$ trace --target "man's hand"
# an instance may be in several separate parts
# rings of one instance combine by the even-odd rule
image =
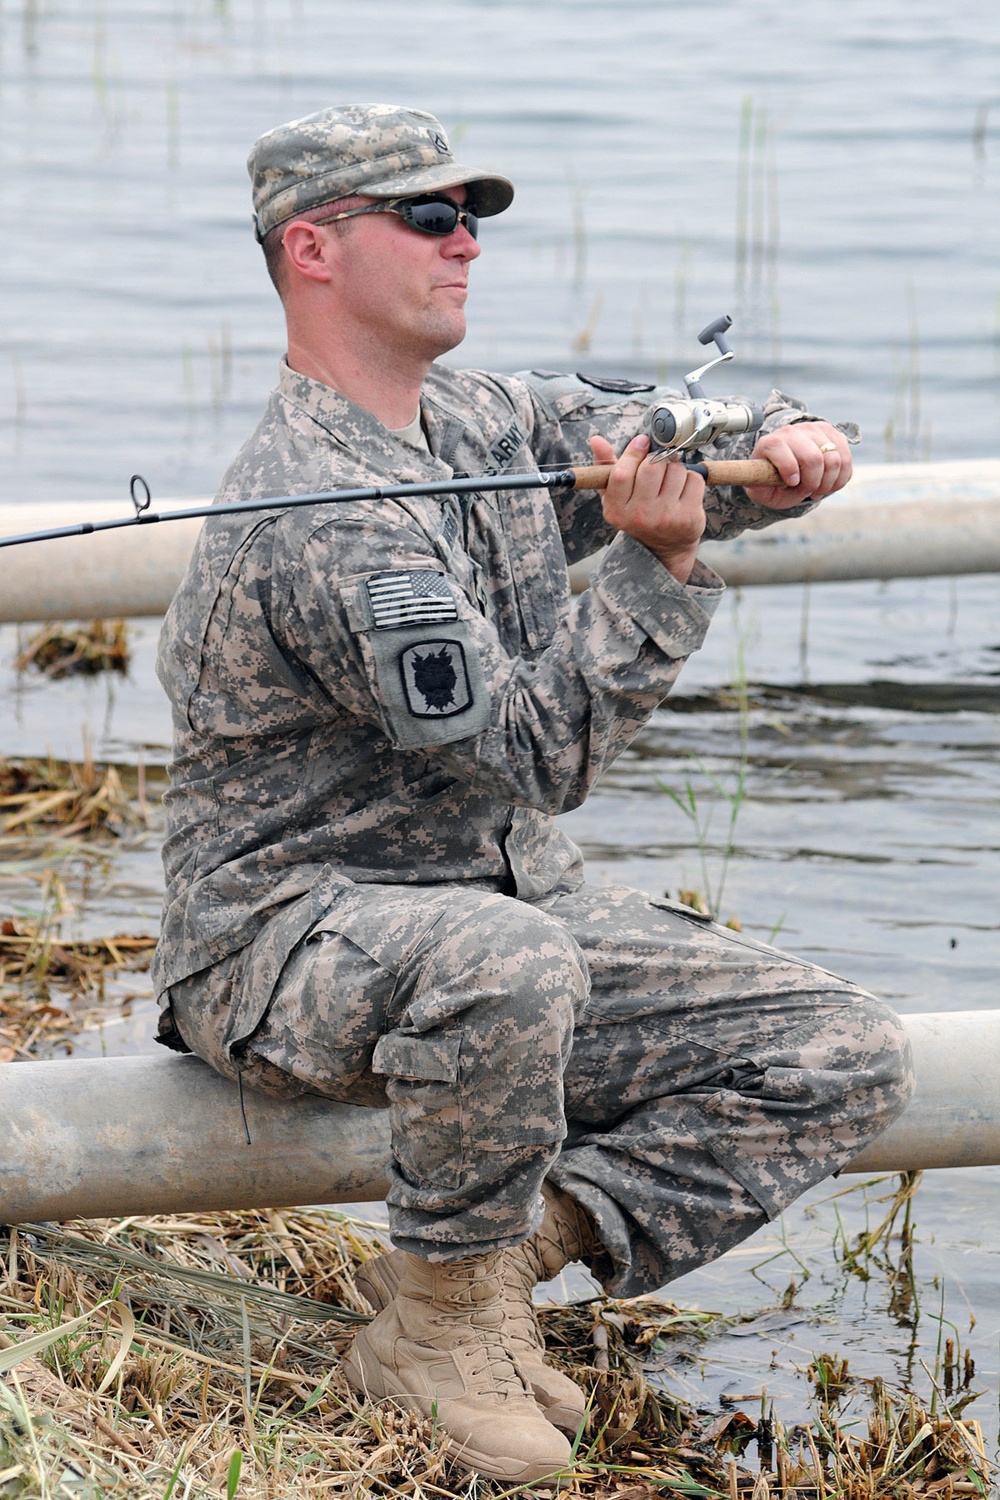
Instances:
[[[692,570],[706,521],[703,503],[705,480],[678,463],[652,464],[646,462],[651,440],[643,433],[632,439],[617,462],[610,442],[596,435],[590,441],[596,463],[614,465],[602,499],[604,517],[609,524],[635,538],[653,552],[679,582],[686,583]]]
[[[747,493],[754,502],[779,510],[791,508],[810,498],[820,499],[842,488],[851,477],[852,463],[849,445],[844,435],[828,423],[808,421],[784,426],[760,438],[754,447],[751,457],[768,459],[776,468],[788,487],[762,486],[747,487]]]

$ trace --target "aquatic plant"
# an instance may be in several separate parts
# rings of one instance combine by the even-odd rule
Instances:
[[[921,344],[915,290],[911,279],[906,286],[907,336],[905,351],[893,350],[896,369],[896,387],[893,406],[885,424],[884,435],[886,461],[928,461],[931,454],[931,433],[924,421],[922,409]]]
[[[0,921],[0,987],[25,980],[35,982],[52,981],[63,985],[72,993],[102,993],[106,975],[124,970],[142,970],[148,968],[156,938],[149,935],[121,934],[89,940],[76,940],[57,936],[47,924],[20,917],[2,917]]]
[[[30,758],[0,759],[0,839],[13,835],[58,833],[63,840],[82,835],[91,838],[110,834],[119,837],[127,827],[143,824],[147,818],[141,777],[138,802],[127,795],[117,767],[97,765],[86,745],[83,762],[63,762],[51,757],[45,760]]]
[[[750,768],[749,738],[750,720],[750,697],[746,666],[746,638],[741,635],[737,639],[735,664],[723,702],[737,711],[738,747],[732,771],[725,777],[717,775],[701,756],[693,755],[689,758],[699,777],[685,776],[680,790],[657,777],[656,784],[693,826],[701,879],[701,888],[680,890],[680,900],[718,921],[727,878],[736,847],[736,825],[747,795],[747,785]],[[718,843],[712,843],[711,832],[716,813],[722,807],[729,809],[725,833]],[[717,872],[713,880],[711,859],[718,857]],[[727,925],[739,928],[739,921],[732,917]]]
[[[84,624],[70,625],[61,622],[48,624],[20,650],[15,661],[15,669],[20,672],[33,668],[54,679],[72,675],[96,675],[110,670],[123,675],[128,669],[130,658],[126,621],[119,619],[108,621],[98,619]]]
[[[780,217],[774,132],[769,110],[755,104],[750,95],[742,98],[738,150],[734,272],[736,308],[741,323],[746,322],[751,329],[768,326],[771,337],[771,359],[780,362],[780,303],[778,285],[780,238]]]
[[[100,1220],[71,1226],[30,1225],[0,1233],[0,1495],[126,1497],[132,1500],[294,1494],[306,1500],[407,1496],[461,1500],[555,1494],[551,1485],[509,1488],[454,1472],[447,1440],[432,1421],[357,1399],[336,1368],[352,1329],[371,1314],[353,1281],[356,1268],[385,1245],[378,1227],[330,1209]],[[785,1428],[765,1399],[758,1410],[699,1411],[651,1385],[642,1374],[642,1359],[669,1349],[678,1334],[704,1339],[711,1332],[712,1314],[685,1311],[652,1296],[621,1302],[597,1297],[571,1306],[540,1309],[550,1356],[572,1372],[590,1396],[589,1416],[558,1494],[589,1500],[648,1500],[665,1494],[736,1500],[818,1500],[986,1494],[992,1478],[977,1425],[946,1412],[932,1416],[915,1397],[869,1382],[866,1427],[838,1418],[832,1388],[814,1423]],[[848,1398],[846,1367],[837,1399]]]

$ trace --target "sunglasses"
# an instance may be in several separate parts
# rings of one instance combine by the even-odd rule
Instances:
[[[472,209],[460,206],[445,196],[423,195],[418,197],[394,199],[346,211],[315,220],[316,224],[322,225],[357,216],[376,213],[395,213],[414,231],[433,236],[444,237],[452,233],[462,224],[474,240],[478,238],[478,216]]]

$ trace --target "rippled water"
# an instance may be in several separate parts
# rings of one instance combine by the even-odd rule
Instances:
[[[282,346],[278,312],[249,229],[244,154],[261,130],[335,100],[395,98],[438,112],[466,158],[505,170],[519,187],[513,210],[484,226],[463,360],[503,369],[536,366],[675,378],[701,360],[695,332],[721,310],[734,314],[735,372],[712,385],[760,397],[773,380],[829,415],[862,421],[862,461],[1000,454],[1000,11],[987,0],[875,0],[863,5],[725,0],[707,8],[669,0],[478,0],[257,1],[9,0],[0,13],[0,156],[4,232],[0,237],[0,500],[126,495],[128,475],[143,472],[156,495],[206,495],[260,411]],[[995,577],[751,590],[731,600],[670,701],[567,827],[586,848],[595,878],[626,879],[652,891],[719,883],[726,812],[746,731],[749,770],[721,905],[751,929],[856,977],[906,1010],[996,1008],[1000,941],[1000,594]],[[972,1410],[996,1436],[1000,1170],[930,1173],[917,1198],[919,1330],[889,1312],[883,1280],[838,1282],[829,1248],[837,1227],[831,1206],[786,1216],[782,1257],[751,1273],[772,1250],[755,1244],[686,1282],[677,1292],[725,1308],[767,1309],[783,1296],[797,1256],[812,1268],[791,1312],[770,1312],[667,1380],[716,1394],[770,1390],[793,1411],[804,1387],[794,1370],[821,1348],[839,1348],[865,1373],[908,1373],[925,1393],[942,1311],[976,1354],[982,1395]],[[163,761],[170,727],[151,669],[155,623],[138,624],[129,682],[52,685],[12,677],[13,630],[0,630],[1,753],[80,755],[85,725],[97,753],[133,763]],[[150,930],[157,920],[160,885],[156,830],[74,883],[81,931]],[[703,868],[691,827],[660,787],[691,782],[710,823]],[[140,1004],[137,1023],[84,1040],[84,1049],[143,1047],[149,1024]],[[0,902],[30,905],[36,894],[21,872],[1,870]],[[744,720],[720,692],[735,676],[751,684]]]
[[[129,473],[141,469],[158,495],[206,493],[259,410],[281,345],[277,308],[249,230],[245,153],[261,130],[335,100],[373,98],[420,103],[441,115],[467,157],[508,171],[519,187],[514,209],[485,227],[465,360],[513,369],[529,364],[677,375],[699,362],[694,333],[721,310],[733,313],[738,386],[759,396],[773,377],[829,414],[864,423],[867,458],[996,454],[1000,349],[997,191],[1000,156],[1000,11],[988,0],[875,0],[862,6],[819,0],[793,8],[768,0],[721,0],[707,8],[666,0],[438,0],[412,7],[397,0],[243,0],[8,0],[0,14],[0,160],[4,181],[0,279],[5,288],[0,385],[1,492],[8,497],[124,495]]]

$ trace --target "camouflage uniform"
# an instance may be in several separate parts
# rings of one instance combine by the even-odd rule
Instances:
[[[891,1011],[843,980],[640,893],[585,884],[579,854],[553,817],[583,801],[601,772],[634,737],[703,638],[723,585],[701,562],[684,587],[637,541],[607,532],[596,495],[535,490],[305,507],[208,520],[164,627],[158,668],[174,709],[175,753],[167,802],[166,905],[155,973],[164,1008],[161,1034],[250,1086],[289,1095],[306,1090],[392,1112],[390,1223],[395,1243],[427,1257],[451,1259],[519,1242],[534,1228],[545,1174],[589,1207],[607,1255],[606,1286],[622,1296],[652,1289],[724,1250],[849,1159],[903,1107],[911,1084],[902,1029]],[[609,389],[577,377],[431,370],[420,407],[431,452],[400,442],[366,411],[286,366],[263,421],[226,476],[219,500],[588,461],[592,431],[622,446],[660,391]],[[737,489],[707,493],[708,535],[725,536],[777,519]],[[565,565],[610,542],[585,595],[570,598]],[[800,405],[772,392],[764,430],[809,416]],[[729,440],[726,453],[747,451],[751,438]]]

